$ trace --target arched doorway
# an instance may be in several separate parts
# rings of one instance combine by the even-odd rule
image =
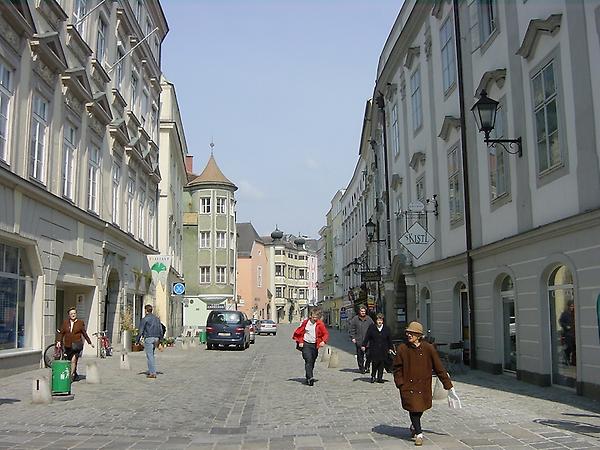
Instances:
[[[116,342],[119,337],[119,330],[115,323],[116,321],[117,308],[119,300],[119,288],[120,282],[117,270],[111,270],[108,277],[106,290],[105,294],[103,323],[102,330],[107,330],[107,334],[112,342]]]
[[[512,278],[507,275],[502,280],[500,287],[500,296],[502,311],[502,328],[503,350],[503,370],[509,372],[516,372],[517,368],[517,330],[514,285]]]
[[[576,351],[576,334],[575,305],[573,279],[571,271],[566,266],[562,265],[555,268],[550,276],[547,284],[550,315],[550,330],[552,361],[552,383],[574,388],[577,376],[576,371],[577,358]]]
[[[455,292],[458,302],[459,319],[458,323],[460,327],[459,341],[461,341],[463,345],[462,360],[465,365],[469,365],[470,361],[470,315],[468,293],[465,283],[462,282],[456,285]]]

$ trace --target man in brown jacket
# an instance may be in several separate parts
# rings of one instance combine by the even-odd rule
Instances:
[[[418,322],[411,322],[406,330],[408,344],[399,344],[393,364],[394,381],[400,392],[402,407],[409,412],[411,423],[411,432],[417,446],[423,445],[423,435],[421,425],[421,417],[424,411],[432,407],[432,370],[434,370],[446,390],[453,390],[453,385],[443,365],[435,348],[423,339],[423,326]]]

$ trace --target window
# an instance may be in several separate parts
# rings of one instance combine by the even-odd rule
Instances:
[[[118,225],[119,223],[119,215],[120,191],[121,167],[119,163],[115,161],[112,168],[112,184],[111,195],[112,217],[112,223]]]
[[[236,200],[232,199],[230,201],[230,215],[233,216],[235,215],[235,201]]]
[[[275,250],[275,255],[285,255],[285,253],[281,250]]]
[[[398,156],[400,148],[399,147],[399,136],[398,115],[398,111],[397,104],[394,104],[392,108],[391,115],[391,142],[394,156]]]
[[[142,94],[141,104],[140,115],[140,120],[142,127],[145,127],[146,121],[146,117],[148,110],[148,101],[149,97],[147,92],[145,89]]]
[[[460,187],[460,176],[461,172],[458,151],[458,147],[453,147],[448,153],[448,169],[449,191],[449,207],[450,223],[456,223],[462,219],[462,193]]]
[[[305,297],[305,291],[304,289],[300,289],[298,290],[299,298],[300,299],[304,299]]]
[[[306,273],[305,269],[299,269],[298,271],[298,275],[299,279],[306,279]]]
[[[47,101],[37,94],[34,94],[33,102],[30,136],[30,148],[29,171],[29,175],[40,182],[44,182],[46,142],[48,127],[48,117],[49,105]]]
[[[506,152],[492,145],[489,149],[489,159],[490,187],[490,193],[492,201],[508,192],[509,170],[508,162]],[[496,118],[495,127],[492,133],[494,139],[500,139],[504,137],[505,121],[505,115],[504,108],[500,107],[497,112]]]
[[[145,216],[144,209],[145,207],[146,195],[144,190],[140,190],[138,197],[138,237],[140,240],[144,240],[145,222]]]
[[[226,283],[226,267],[222,266],[217,266],[216,269],[216,283],[217,283],[221,284]]]
[[[153,25],[151,20],[149,19],[151,18],[147,18],[146,25],[146,29],[145,33],[146,35],[150,34],[150,33],[153,29]]]
[[[77,129],[72,124],[68,123],[64,125],[64,138],[62,168],[62,195],[68,199],[73,200],[73,187],[74,165],[76,159],[77,133]]]
[[[262,266],[258,266],[257,269],[257,287],[261,288],[262,286],[263,273],[262,272]]]
[[[96,49],[96,57],[99,62],[104,62],[106,55],[106,31],[107,27],[105,22],[103,19],[99,19],[98,24],[97,36]]]
[[[455,61],[453,29],[453,23],[452,16],[448,16],[448,17],[443,24],[440,30],[441,58],[442,66],[443,89],[446,93],[455,83]]]
[[[422,176],[416,180],[416,193],[417,201],[418,199],[421,203],[425,204],[426,195],[425,184],[425,178],[426,177]]]
[[[9,121],[10,102],[12,95],[11,87],[12,77],[12,72],[0,61],[0,160],[8,162],[8,143]]]
[[[221,197],[217,197],[216,200],[216,213],[219,214],[226,214],[226,200],[228,199]]]
[[[136,72],[135,69],[132,72],[131,80],[130,93],[130,110],[134,111],[137,98],[137,93],[138,77]]]
[[[135,12],[135,16],[139,23],[140,19],[141,21],[143,6],[143,0],[137,0],[136,8]]]
[[[222,232],[218,231],[216,233],[216,248],[225,248],[227,247],[227,243],[226,232]]]
[[[157,141],[157,134],[156,134],[158,127],[158,110],[157,108],[154,104],[152,107],[150,121],[151,119],[150,130],[150,136],[152,140]]]
[[[559,140],[557,94],[557,90],[554,69],[554,63],[552,62],[547,65],[533,77],[532,82],[533,97],[536,129],[538,164],[538,175],[546,171],[562,164],[562,157]]]
[[[29,300],[29,308],[31,297],[27,295],[26,284],[28,280],[26,270],[25,253],[22,249],[4,244],[0,244],[0,319],[3,325],[0,334],[0,351],[26,347],[26,300]]]
[[[275,297],[278,298],[282,298],[283,296],[283,287],[279,286],[276,286],[275,291]]]
[[[284,268],[285,266],[281,264],[276,264],[275,267],[275,275],[278,276],[284,276]]]
[[[99,207],[99,203],[98,199],[99,193],[99,186],[100,158],[100,149],[94,145],[89,146],[88,169],[88,202],[87,206],[90,211],[98,213]]]
[[[480,28],[481,38],[481,42],[484,43],[496,29],[496,0],[478,0],[479,4],[479,10],[481,27]]]
[[[87,13],[87,0],[75,0],[73,12],[73,23],[80,34],[85,40],[85,25],[86,21],[82,19]]]
[[[211,212],[211,198],[209,197],[205,197],[201,198],[201,213],[206,214],[210,214]]]
[[[199,246],[201,248],[210,248],[211,244],[210,239],[210,231],[201,231],[200,233]]]
[[[134,201],[136,185],[135,174],[130,174],[127,187],[128,194],[127,203],[127,230],[129,233],[133,233],[134,225]]]
[[[202,266],[198,269],[200,269],[200,283],[207,284],[211,282],[211,276],[210,267],[208,266]]]
[[[412,111],[413,131],[416,131],[421,128],[422,124],[422,109],[421,88],[420,69],[418,69],[410,76],[410,83],[411,101]]]
[[[155,202],[154,198],[149,198],[148,203],[148,224],[147,241],[150,246],[154,247],[155,243],[154,241],[155,221]]]
[[[116,81],[115,79],[116,87],[119,91],[120,90],[122,89],[122,84],[124,76],[124,60],[122,60],[120,60],[124,57],[124,53],[122,49],[118,47],[117,52],[117,61],[121,61],[117,64],[116,71]]]

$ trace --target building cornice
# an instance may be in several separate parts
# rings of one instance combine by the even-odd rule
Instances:
[[[521,45],[516,54],[521,56],[526,59],[530,57],[537,44],[538,40],[540,34],[547,34],[553,36],[559,31],[561,24],[562,14],[552,14],[546,19],[532,19],[529,23]]]

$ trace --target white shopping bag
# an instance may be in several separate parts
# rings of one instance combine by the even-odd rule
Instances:
[[[462,407],[462,403],[460,399],[456,393],[454,388],[453,388],[448,391],[448,404],[451,409],[461,409]]]

